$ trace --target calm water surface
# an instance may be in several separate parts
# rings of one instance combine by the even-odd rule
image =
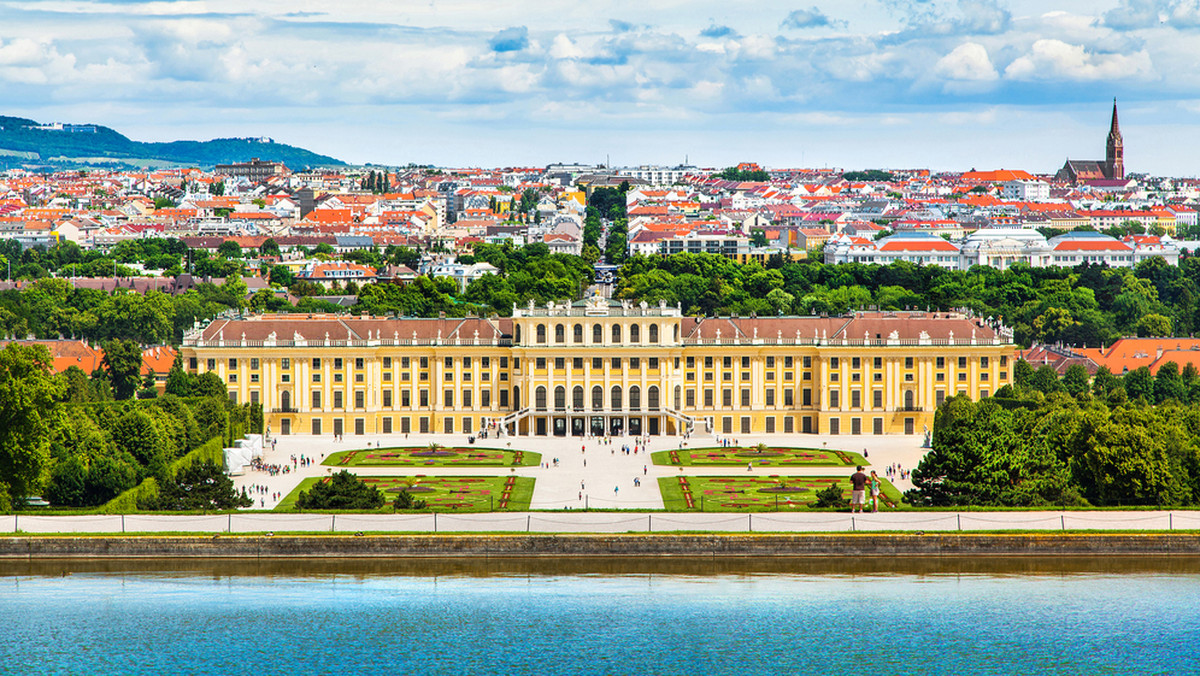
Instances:
[[[436,562],[389,572],[336,573],[337,563],[316,569],[240,569],[229,564],[117,570],[92,567],[0,569],[0,674],[45,674],[791,674],[836,673],[880,674],[1107,674],[1200,672],[1200,576],[1194,567],[1113,571],[1031,566],[1013,572],[1002,569],[858,570],[848,575],[825,563],[816,569],[785,565],[751,573],[735,572],[736,564],[698,574],[636,566],[597,573],[578,568],[438,569]]]

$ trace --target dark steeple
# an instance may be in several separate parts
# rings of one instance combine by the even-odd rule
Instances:
[[[1114,100],[1110,130],[1107,138],[1105,172],[1110,179],[1123,179],[1125,175],[1123,157],[1123,142],[1119,127],[1116,99]]]

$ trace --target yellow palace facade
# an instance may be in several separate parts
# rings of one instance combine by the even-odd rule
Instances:
[[[963,392],[977,400],[1010,382],[1015,350],[1009,330],[960,313],[862,312],[836,317],[687,317],[674,307],[637,305],[597,299],[516,309],[512,318],[394,318],[335,315],[260,315],[216,319],[187,333],[181,351],[191,373],[215,372],[226,382],[231,400],[262,404],[270,431],[279,434],[475,434],[485,428],[513,435],[560,436],[613,435],[673,435],[693,431],[733,434],[916,434],[932,426],[934,410],[944,398]]]

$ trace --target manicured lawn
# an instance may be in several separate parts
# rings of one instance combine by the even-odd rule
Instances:
[[[816,498],[815,493],[832,485],[842,486],[845,499],[849,500],[851,484],[848,477],[789,477],[735,476],[713,477],[675,476],[659,478],[659,485],[667,511],[745,512],[750,511],[792,511],[806,509]],[[882,482],[883,492],[893,504],[898,504],[901,497],[900,492],[885,478]],[[881,504],[881,510],[890,511],[889,507]]]
[[[438,477],[416,476],[412,477],[359,477],[366,483],[380,489],[385,494],[386,504],[379,512],[391,514],[393,501],[400,489],[407,488],[414,498],[426,501],[428,506],[424,511],[455,512],[524,511],[529,508],[535,480],[531,478],[511,476],[489,477]],[[327,481],[329,477],[315,477],[302,480],[301,484],[283,499],[274,511],[295,511],[295,502],[300,492],[308,490],[318,481]]]
[[[866,466],[870,463],[859,453],[830,449],[795,448],[770,446],[761,451],[756,447],[720,447],[686,448],[652,453],[652,460],[656,465],[679,466],[743,466],[747,465],[787,467],[791,466],[820,467]]]
[[[371,466],[401,466],[424,467],[494,466],[498,467],[521,466],[536,466],[541,464],[541,454],[522,450],[469,447],[441,447],[432,451],[427,447],[401,447],[342,451],[331,454],[323,461],[322,465],[340,467]]]

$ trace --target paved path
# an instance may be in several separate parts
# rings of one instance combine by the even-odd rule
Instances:
[[[816,467],[783,469],[777,466],[759,466],[748,472],[744,466],[718,467],[655,467],[644,450],[626,455],[620,451],[623,445],[633,446],[638,440],[628,437],[613,438],[609,445],[598,439],[573,437],[505,437],[477,440],[477,447],[527,450],[540,453],[550,467],[495,468],[405,467],[354,467],[349,470],[361,476],[401,476],[419,474],[446,476],[493,476],[511,474],[536,478],[531,510],[591,508],[649,510],[664,508],[656,479],[685,473],[692,476],[788,474],[798,476],[850,476],[854,467]],[[267,495],[255,494],[255,509],[272,508],[306,477],[324,476],[335,470],[319,462],[333,452],[383,446],[469,445],[465,435],[415,435],[351,436],[336,444],[330,436],[291,435],[275,437],[275,450],[270,450],[270,441],[263,461],[268,464],[291,464],[292,457],[313,457],[317,463],[273,476],[253,470],[235,478],[235,487],[266,485]],[[761,443],[780,446],[836,449],[868,454],[868,459],[881,475],[883,466],[898,462],[905,470],[915,467],[924,453],[919,436],[891,435],[886,436],[748,435],[736,437],[738,445],[751,447]],[[649,451],[680,449],[680,436],[649,437]],[[707,436],[690,438],[689,447],[717,446],[717,437]],[[909,481],[893,481],[901,491],[912,487]],[[555,457],[560,460],[558,468],[552,465]],[[634,477],[640,479],[641,486],[634,486]]]

